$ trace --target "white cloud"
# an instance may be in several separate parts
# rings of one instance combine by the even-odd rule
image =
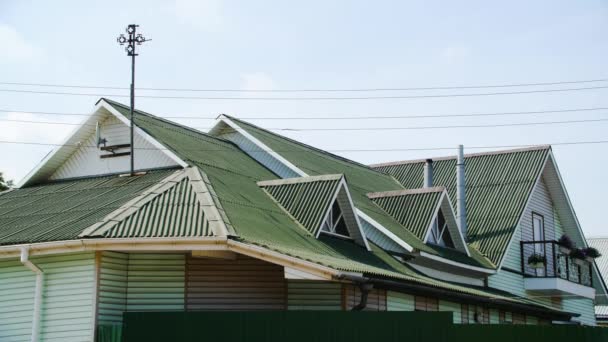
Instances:
[[[222,6],[222,0],[175,0],[175,13],[178,21],[184,24],[200,29],[213,32],[219,30],[223,23]]]
[[[440,56],[443,61],[449,63],[456,63],[462,61],[470,55],[470,50],[464,46],[460,46],[456,45],[457,46],[450,46],[445,48],[440,52]]]
[[[22,35],[13,27],[5,25],[0,25],[0,46],[2,46],[2,52],[0,55],[0,60],[4,63],[31,62],[39,60],[42,54],[42,50],[38,47],[26,41]]]

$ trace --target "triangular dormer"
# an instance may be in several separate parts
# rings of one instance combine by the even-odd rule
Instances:
[[[435,187],[406,190],[391,191],[367,194],[373,202],[398,221],[401,225],[427,244],[456,250],[469,255],[468,247],[462,235],[457,223],[452,205],[445,187]]]
[[[322,175],[324,176],[302,177],[257,182],[289,215],[311,234],[317,237],[322,234],[348,239],[352,239],[356,243],[369,249],[365,235],[362,230],[345,180],[343,175]]]
[[[71,179],[84,177],[126,173],[130,171],[130,123],[129,118],[120,112],[105,99],[101,99],[91,114],[70,135],[64,142],[45,157],[43,161],[22,180],[19,186],[34,184],[49,180]],[[186,163],[137,126],[137,120],[134,129],[134,169],[138,171],[174,167],[187,167]]]

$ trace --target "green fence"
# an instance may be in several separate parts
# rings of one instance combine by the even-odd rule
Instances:
[[[453,325],[451,313],[403,312],[286,312],[176,312],[172,313],[150,312],[129,312],[124,314],[123,341],[211,341],[215,342],[228,341],[304,341],[308,342],[323,341],[347,341],[351,342],[390,341],[450,341],[482,341],[486,342],[563,341],[575,342],[590,341],[608,341],[608,329],[560,325],[523,326],[511,325]]]

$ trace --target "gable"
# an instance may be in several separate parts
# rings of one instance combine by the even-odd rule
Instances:
[[[52,151],[31,171],[20,182],[19,187],[40,183],[50,180],[67,179],[130,172],[130,145],[129,122],[126,116],[108,104],[107,100],[102,99],[97,103],[93,112],[62,143]],[[188,165],[164,146],[142,130],[136,123],[134,130],[135,148],[135,170],[144,170],[180,166],[184,167]],[[107,139],[105,152],[97,142],[97,128],[101,126],[101,136]],[[106,148],[116,146],[119,148]]]
[[[456,249],[468,255],[468,249],[457,224],[452,206],[444,187],[434,187],[432,188],[426,188],[375,193],[368,194],[368,197],[388,214],[395,218],[404,228],[409,230],[417,237],[426,243],[443,247],[449,247],[441,245],[443,240],[437,241],[433,238],[444,237],[454,245],[450,247]],[[445,233],[440,236],[435,236],[434,227]],[[441,222],[441,227],[435,227]]]
[[[550,148],[546,146],[502,152],[473,154],[465,155],[467,226],[467,241],[474,246],[494,263],[499,264],[505,253],[534,186],[542,171],[549,154]],[[381,164],[373,166],[376,170],[392,175],[406,188],[418,188],[423,186],[423,174],[424,160]],[[456,157],[433,158],[434,178],[434,186],[445,186],[451,198],[456,198]]]
[[[97,147],[97,137],[95,132],[91,133],[72,154],[49,178],[53,180],[110,174],[130,172],[130,127],[115,116],[109,114],[99,125],[101,133],[100,137],[107,142]],[[135,154],[135,170],[145,170],[158,168],[177,167],[177,163],[161,150],[143,138],[141,134],[136,132],[134,136]],[[121,146],[113,152],[106,149],[113,146]]]
[[[367,242],[354,209],[346,184],[342,175],[326,175],[311,177],[303,177],[257,182],[277,203],[311,234],[316,237],[323,233],[335,234],[351,238],[359,244],[368,248]],[[334,231],[338,225],[345,230],[339,233]]]

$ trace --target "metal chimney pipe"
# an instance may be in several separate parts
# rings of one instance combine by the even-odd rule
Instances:
[[[424,166],[424,185],[423,183],[424,188],[428,188],[433,187],[433,178],[434,174],[433,165],[433,160],[431,159],[426,159],[426,162]]]
[[[465,166],[464,149],[463,145],[458,145],[457,163],[456,167],[457,195],[457,218],[460,229],[464,238],[467,239],[467,232],[466,209],[466,191],[465,187],[466,183],[465,176]]]

